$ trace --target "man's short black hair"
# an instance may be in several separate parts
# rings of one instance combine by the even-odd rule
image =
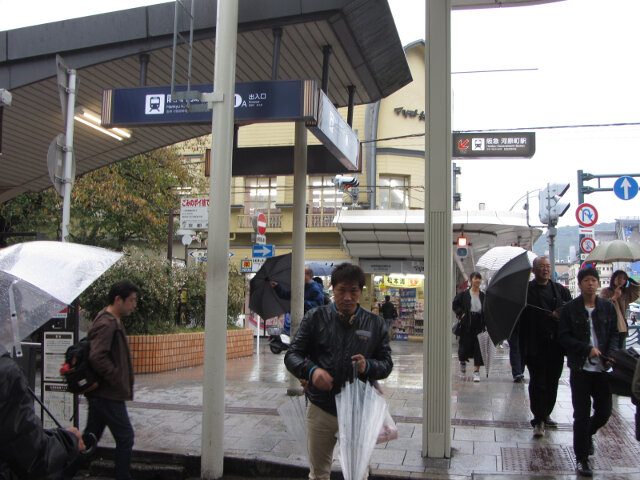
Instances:
[[[139,288],[131,282],[127,280],[123,280],[112,285],[107,298],[109,305],[114,305],[116,297],[120,296],[124,301],[133,293],[139,294],[140,292]]]
[[[579,285],[585,277],[590,276],[595,277],[599,282],[599,275],[597,269],[593,267],[586,267],[588,268],[584,268],[579,271],[577,277]]]
[[[332,273],[331,278],[331,284],[334,288],[338,283],[347,282],[357,282],[361,290],[364,288],[365,282],[365,276],[363,270],[358,266],[345,262],[337,266]]]
[[[385,295],[385,301],[390,301],[390,295]]]

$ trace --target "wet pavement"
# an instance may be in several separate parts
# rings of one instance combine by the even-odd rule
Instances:
[[[547,429],[546,435],[539,439],[533,438],[528,403],[527,384],[512,383],[507,348],[498,348],[497,358],[487,379],[483,367],[481,383],[472,383],[472,368],[467,367],[467,376],[460,375],[456,358],[452,355],[452,456],[448,459],[423,458],[421,454],[422,412],[422,343],[392,341],[394,369],[390,377],[381,382],[392,414],[399,428],[399,439],[376,446],[371,463],[371,476],[384,477],[472,479],[482,480],[544,478],[575,478],[575,460],[572,449],[572,411],[567,367],[560,381],[557,404],[552,416],[559,425]],[[283,356],[270,353],[265,341],[261,340],[260,355],[227,361],[224,451],[226,458],[283,467],[296,467],[297,476],[303,477],[306,462],[296,442],[289,438],[283,419],[277,413],[278,406],[287,400],[288,374],[283,364]],[[134,450],[161,452],[195,456],[200,454],[202,383],[203,367],[198,367],[156,374],[137,375],[135,400],[127,405],[136,434]],[[640,479],[640,445],[634,437],[634,407],[628,398],[614,396],[614,410],[610,421],[595,437],[595,456],[591,457],[596,479]],[[101,443],[104,447],[114,444],[107,431]],[[81,426],[85,421],[85,406],[81,405]],[[336,450],[334,468],[339,470]]]

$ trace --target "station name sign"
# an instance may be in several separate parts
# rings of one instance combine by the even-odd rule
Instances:
[[[101,120],[104,127],[128,127],[183,124],[210,124],[212,120],[212,112],[203,107],[207,104],[196,99],[189,100],[188,105],[196,108],[188,108],[186,101],[172,101],[170,86],[153,86],[148,87],[109,89],[103,91],[102,116]],[[315,80],[283,80],[281,81],[246,82],[236,83],[234,101],[234,119],[236,123],[254,122],[317,121],[317,86]],[[192,85],[191,89],[204,93],[213,93],[213,84]],[[186,87],[176,87],[176,91],[185,91]]]
[[[455,133],[452,134],[453,143],[452,158],[462,159],[467,158],[531,158],[535,153],[535,132],[475,132]]]

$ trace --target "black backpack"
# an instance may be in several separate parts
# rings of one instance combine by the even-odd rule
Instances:
[[[77,394],[82,394],[87,393],[97,388],[99,384],[98,382],[99,378],[92,368],[89,360],[90,344],[89,339],[85,337],[77,343],[71,346],[66,350],[65,357],[65,363],[60,370],[60,374],[66,379],[68,391]]]
[[[614,361],[613,370],[607,374],[612,393],[618,395],[631,397],[631,386],[636,366],[638,361],[639,355],[634,348],[616,350],[610,355]]]

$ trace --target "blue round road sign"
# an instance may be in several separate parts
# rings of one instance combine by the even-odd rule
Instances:
[[[613,189],[614,192],[617,197],[623,200],[629,200],[635,197],[638,193],[638,184],[636,180],[632,177],[628,176],[622,176],[617,179],[614,184]]]

